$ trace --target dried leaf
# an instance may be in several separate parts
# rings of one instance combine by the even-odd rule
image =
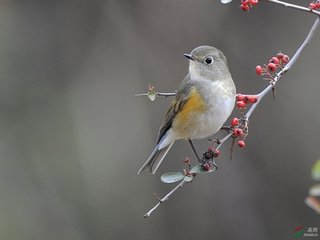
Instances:
[[[152,91],[148,92],[148,95],[147,95],[150,100],[153,101],[156,99],[156,93]]]

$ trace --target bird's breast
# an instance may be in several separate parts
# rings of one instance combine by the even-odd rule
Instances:
[[[177,138],[205,138],[212,135],[218,131],[229,116],[233,110],[235,99],[235,94],[230,94],[226,91],[222,84],[214,82],[206,82],[206,83],[194,86],[190,92],[190,97],[176,117],[173,123],[173,129],[177,136]]]

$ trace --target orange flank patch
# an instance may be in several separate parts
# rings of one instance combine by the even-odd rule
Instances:
[[[182,108],[179,113],[178,112],[173,123],[173,127],[177,133],[183,137],[187,135],[188,135],[188,130],[192,128],[197,124],[198,124],[196,120],[197,113],[200,113],[205,111],[206,109],[206,105],[204,101],[203,102],[203,97],[199,94],[195,88],[192,88],[191,92],[190,93],[190,97],[184,104]]]

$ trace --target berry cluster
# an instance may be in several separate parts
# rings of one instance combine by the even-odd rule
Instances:
[[[284,53],[279,52],[278,54],[270,59],[268,64],[264,64],[264,66],[257,65],[255,70],[257,75],[267,75],[270,77],[272,77],[271,73],[275,72],[278,68],[282,68],[284,65],[288,63],[290,59],[289,59],[288,55],[282,54]]]
[[[206,171],[208,171],[212,169],[212,166],[215,166],[216,169],[217,167],[214,162],[213,158],[216,158],[220,155],[220,151],[215,148],[217,147],[214,146],[210,146],[207,151],[203,153],[202,162],[202,168]]]
[[[214,148],[216,147],[212,146],[210,148],[209,146],[207,153],[210,153],[211,155],[209,158],[211,157],[216,158],[220,155],[220,151]]]
[[[257,5],[258,4],[258,0],[241,0],[241,3],[240,8],[244,11],[248,12],[250,8]]]
[[[309,4],[309,8],[312,10],[316,10],[320,8],[320,0],[318,0]]]
[[[254,95],[247,95],[237,94],[236,99],[237,101],[236,106],[240,109],[245,109],[248,103],[249,104],[253,104],[257,102],[258,100],[258,96]]]
[[[240,120],[237,118],[233,118],[231,121],[231,126],[233,139],[234,138],[240,137],[242,139],[237,141],[237,144],[240,148],[244,148],[245,146],[245,142],[244,140],[247,134],[247,126],[240,124]]]

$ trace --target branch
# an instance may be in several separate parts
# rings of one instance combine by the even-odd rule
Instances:
[[[303,42],[286,66],[281,70],[277,73],[273,80],[270,83],[267,88],[266,88],[257,95],[258,99],[258,101],[251,106],[251,107],[244,116],[244,121],[248,121],[251,116],[265,95],[271,91],[275,86],[280,79],[286,72],[290,70],[300,56],[303,51],[310,43],[310,42],[316,31],[319,28],[320,24],[320,16],[318,16],[308,34]],[[218,146],[217,149],[221,147],[226,140],[232,136],[232,134],[228,134]],[[274,0],[266,0],[269,1],[274,1],[278,2],[280,1]]]
[[[310,8],[297,5],[281,1],[277,0],[264,0],[267,2],[273,3],[281,5],[285,7],[287,7],[302,11],[320,16],[320,12],[315,10],[311,10]]]
[[[149,217],[160,205],[162,203],[168,200],[170,196],[174,193],[186,183],[185,179],[184,179],[174,188],[166,195],[162,198],[161,199],[157,197],[159,201],[156,205],[145,214],[144,217],[145,218]],[[218,145],[216,149],[217,150],[221,147],[223,143],[229,139],[232,135],[232,133],[230,133],[223,138],[224,139],[219,140]],[[193,180],[196,175],[196,173],[193,177]]]
[[[317,18],[304,41],[298,49],[294,55],[288,63],[282,70],[278,72],[273,81],[271,81],[269,86],[258,94],[258,102],[252,105],[252,106],[245,115],[245,119],[248,120],[262,99],[267,93],[271,91],[282,76],[289,70],[290,70],[297,60],[306,46],[308,46],[317,29],[319,28],[320,24],[320,17],[317,17]],[[270,1],[276,1],[274,0],[267,0]]]
[[[166,195],[162,198],[163,199],[158,198],[159,202],[151,209],[144,215],[144,218],[146,218],[150,216],[160,205],[162,203],[168,200],[171,195],[184,185],[184,183],[187,183],[185,182],[187,181],[183,180],[174,188]]]
[[[314,14],[318,16],[312,27],[309,32],[305,39],[286,66],[281,69],[271,80],[269,85],[257,95],[257,102],[253,104],[249,110],[246,113],[242,119],[246,124],[249,119],[259,104],[266,94],[273,90],[275,86],[280,79],[286,72],[290,70],[300,56],[303,51],[309,44],[316,31],[320,25],[320,11],[311,10],[308,8],[288,3],[276,0],[265,0],[265,1],[273,3],[303,11]],[[185,178],[181,182],[166,195],[162,199],[158,198],[159,202],[143,216],[146,218],[149,217],[160,205],[162,203],[168,200],[170,196],[174,193],[186,183]],[[217,150],[230,138],[233,136],[233,133],[228,133],[223,139],[218,141],[216,149]],[[176,95],[176,93],[161,93],[151,92],[157,96],[162,96],[167,97]],[[150,97],[150,90],[152,91],[154,89],[149,89],[149,93],[139,94],[135,96],[146,96]]]
[[[155,95],[156,96],[160,96],[164,97],[175,96],[176,94],[176,92],[172,93],[163,93],[158,92],[154,93]],[[139,94],[135,94],[135,96],[148,96],[151,94],[147,93],[143,93]]]
[[[234,134],[230,133],[223,138],[224,139],[219,140],[218,145],[216,148],[216,150],[219,150],[220,147]]]

